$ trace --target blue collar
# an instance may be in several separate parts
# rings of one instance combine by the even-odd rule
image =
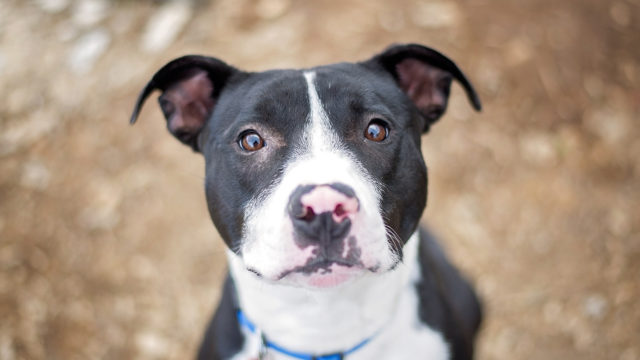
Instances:
[[[267,349],[272,349],[278,352],[293,358],[303,360],[342,360],[346,356],[358,350],[371,341],[375,334],[367,338],[348,350],[347,351],[330,354],[320,355],[315,355],[290,351],[268,340],[246,316],[239,308],[236,312],[238,322],[252,333],[256,333],[261,334],[262,347],[260,356],[264,355],[263,351]]]

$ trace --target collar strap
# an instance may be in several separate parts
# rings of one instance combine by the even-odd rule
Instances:
[[[236,312],[237,319],[240,325],[245,327],[252,333],[256,333],[260,334],[263,348],[267,349],[271,349],[295,359],[306,360],[343,360],[344,357],[358,350],[371,341],[375,335],[367,338],[348,350],[347,351],[329,354],[320,355],[316,355],[291,351],[284,348],[268,340],[246,316],[239,308]]]

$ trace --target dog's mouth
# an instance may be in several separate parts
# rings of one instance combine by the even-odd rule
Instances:
[[[318,258],[310,259],[305,265],[299,266],[284,271],[277,277],[277,281],[291,274],[296,273],[307,275],[328,275],[333,273],[335,269],[340,267],[354,270],[359,269],[365,269],[364,265],[360,261],[354,262],[355,261],[334,260]]]

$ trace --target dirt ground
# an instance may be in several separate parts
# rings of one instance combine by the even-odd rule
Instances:
[[[246,70],[309,66],[336,61],[365,59],[394,42],[418,42],[432,46],[454,58],[479,90],[485,107],[481,114],[472,113],[460,88],[455,86],[448,114],[425,136],[423,149],[430,171],[430,198],[424,221],[438,234],[454,260],[474,282],[485,300],[487,318],[479,341],[478,359],[640,359],[640,59],[640,0],[603,1],[501,0],[399,0],[393,1],[349,0],[226,0],[189,2],[76,0],[1,1],[0,12],[0,359],[183,359],[192,357],[219,295],[220,282],[225,270],[224,248],[208,218],[202,190],[203,160],[169,136],[158,108],[150,101],[136,126],[127,125],[135,97],[155,70],[171,59],[187,53],[208,53]]]

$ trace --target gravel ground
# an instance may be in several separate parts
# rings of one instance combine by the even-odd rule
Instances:
[[[212,54],[244,69],[255,70],[364,59],[393,42],[419,42],[435,47],[454,58],[474,82],[486,106],[482,114],[473,114],[460,88],[454,88],[449,114],[424,138],[424,154],[430,169],[430,200],[424,219],[439,236],[453,258],[475,283],[485,301],[487,317],[479,343],[479,359],[640,359],[640,126],[640,0],[603,1],[499,0],[399,0],[392,2],[364,0],[227,0],[209,1],[2,0],[0,8],[0,258],[0,359],[182,359],[192,357],[206,322],[217,300],[225,267],[224,248],[208,218],[202,190],[203,161],[167,134],[158,108],[147,106],[134,128],[126,123],[135,97],[152,73],[168,60],[187,53]]]

